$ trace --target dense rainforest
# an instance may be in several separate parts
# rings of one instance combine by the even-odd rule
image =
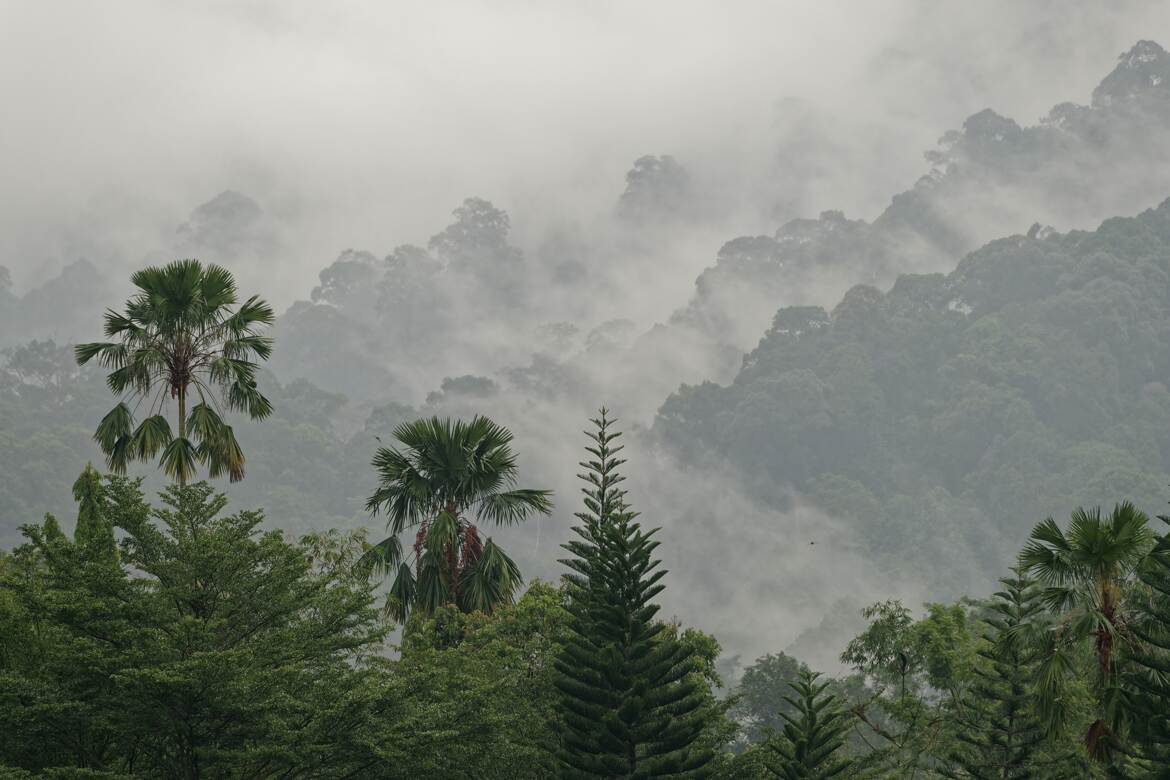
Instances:
[[[884,293],[871,286],[855,286],[830,313],[818,307],[784,307],[730,384],[686,386],[661,406],[653,432],[692,459],[715,457],[728,460],[753,489],[767,495],[791,485],[849,523],[867,550],[908,571],[938,569],[938,581],[964,582],[996,568],[1034,520],[1062,506],[1095,502],[1102,496],[1127,496],[1147,507],[1157,506],[1170,480],[1170,348],[1170,200],[1134,218],[1108,220],[1095,231],[1017,236],[996,241],[967,256],[951,274],[903,275]]]
[[[0,557],[0,773],[11,778],[250,777],[648,777],[801,778],[1165,777],[1170,758],[1170,534],[1131,502],[1075,510],[1067,522],[1039,521],[991,596],[928,604],[920,615],[895,599],[862,609],[865,625],[839,654],[848,673],[827,679],[784,652],[759,657],[729,691],[723,687],[717,638],[658,616],[667,577],[656,552],[677,536],[642,519],[623,476],[639,459],[605,408],[587,425],[578,476],[583,498],[558,584],[531,581],[488,532],[551,512],[550,490],[519,486],[520,460],[511,432],[488,419],[423,418],[399,424],[371,460],[374,488],[365,507],[385,520],[388,537],[371,543],[364,532],[327,531],[295,537],[261,527],[263,512],[237,509],[201,475],[242,481],[253,464],[230,424],[241,415],[263,421],[275,411],[256,369],[272,353],[271,308],[255,296],[239,306],[230,272],[188,259],[134,274],[139,293],[106,317],[106,341],[78,344],[76,362],[100,364],[121,399],[96,424],[94,435],[111,474],[86,466],[71,486],[76,509],[72,534],[52,515],[21,527],[23,542]],[[171,484],[152,500],[126,471],[135,462],[156,463]]]
[[[308,297],[279,313],[228,270],[280,247],[258,203],[232,190],[199,207],[127,281],[80,259],[44,285],[16,296],[0,271],[0,778],[273,777],[1170,778],[1170,534],[1161,512],[1170,495],[1170,201],[1166,198],[1170,54],[1141,40],[1097,87],[1089,105],[1059,104],[1035,127],[980,111],[926,155],[931,170],[870,223],[834,211],[785,221],[773,235],[734,237],[665,310],[645,312],[638,294],[660,271],[652,261],[722,227],[718,206],[674,156],[638,158],[608,220],[588,231],[563,225],[520,247],[509,214],[482,198],[467,198],[437,234],[382,255],[350,248],[324,269]]]

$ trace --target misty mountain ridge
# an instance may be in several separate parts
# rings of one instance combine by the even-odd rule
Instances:
[[[1024,231],[1033,221],[1061,228],[1090,227],[1113,214],[1133,213],[1165,197],[1170,174],[1170,55],[1153,41],[1140,41],[1132,47],[1093,92],[1091,106],[1061,103],[1037,124],[1026,128],[988,108],[973,115],[960,128],[943,134],[937,149],[925,153],[931,168],[912,188],[893,197],[889,206],[871,223],[847,219],[838,211],[825,211],[817,220],[797,219],[782,225],[774,235],[736,238],[721,249],[715,264],[698,278],[692,301],[672,317],[672,325],[699,330],[706,338],[743,350],[750,348],[780,302],[829,304],[854,281],[886,286],[901,272],[947,270],[959,257],[996,236]],[[711,365],[726,364],[714,357]]]
[[[1121,62],[1101,83],[1092,93],[1092,106],[1109,106],[1116,100],[1142,99],[1170,100],[1170,87],[1166,86],[1170,78],[1170,56],[1157,42],[1146,40],[1137,42],[1127,53],[1121,55]]]
[[[398,249],[381,262],[364,252],[364,293],[352,297],[340,278],[357,271],[350,251],[322,273],[322,284],[340,285],[328,299],[319,295],[294,306],[282,322],[286,333],[309,331],[297,318],[332,333],[328,356],[298,336],[296,352],[279,357],[281,375],[301,376],[360,399],[388,395],[422,397],[445,376],[546,371],[560,365],[560,378],[547,377],[543,384],[577,384],[570,376],[592,376],[593,387],[579,387],[581,396],[635,397],[636,416],[646,418],[679,381],[730,380],[743,351],[751,347],[780,304],[810,302],[826,305],[856,282],[887,286],[899,272],[945,270],[967,251],[996,236],[1024,230],[1033,220],[1055,225],[1092,225],[1112,213],[1135,211],[1164,197],[1170,157],[1165,109],[1167,88],[1157,75],[1169,56],[1155,42],[1138,42],[1096,89],[1093,106],[1058,105],[1039,125],[1024,128],[988,109],[971,116],[960,130],[947,133],[927,156],[932,168],[911,190],[898,194],[872,224],[834,211],[786,222],[771,236],[744,236],[725,243],[713,265],[697,277],[693,299],[664,325],[629,333],[604,353],[605,368],[597,367],[596,328],[626,321],[645,329],[636,308],[607,321],[581,321],[596,314],[581,302],[623,298],[613,279],[637,264],[641,248],[598,233],[574,244],[555,243],[530,254],[510,244],[508,216],[485,199],[472,198],[456,211],[457,218],[424,249],[402,246],[416,267],[406,271]],[[709,210],[680,161],[668,156],[644,156],[635,162],[616,207],[617,233],[632,228],[648,236],[662,236]],[[389,331],[405,334],[399,350],[443,346],[441,363],[419,373],[413,356],[388,357],[377,334]],[[480,323],[474,334],[458,328],[445,335],[445,321],[422,310],[420,299],[439,310],[449,306]],[[370,296],[373,288],[411,290],[396,303]],[[525,369],[529,351],[519,343],[535,340],[539,357]],[[539,334],[552,330],[562,335],[552,352]],[[522,276],[542,294],[536,299],[514,282]],[[1041,210],[1022,211],[1020,203],[1044,204]]]
[[[210,200],[196,207],[187,220],[176,228],[179,252],[196,255],[211,254],[218,257],[229,257],[238,254],[251,244],[262,243],[262,228],[263,210],[255,200],[248,196],[233,190],[225,190]]]
[[[283,332],[300,334],[299,317],[332,332],[328,355],[297,336],[298,354],[278,356],[282,376],[302,376],[358,399],[407,395],[421,399],[447,375],[490,374],[522,367],[532,351],[518,344],[553,329],[578,335],[558,341],[567,354],[539,348],[542,363],[575,360],[582,369],[592,367],[583,352],[594,327],[627,319],[644,333],[624,340],[628,358],[607,356],[609,378],[597,389],[618,395],[654,382],[638,414],[646,420],[661,399],[681,381],[730,380],[743,351],[749,350],[780,305],[802,303],[828,305],[855,282],[886,286],[901,272],[946,270],[966,252],[995,236],[1022,231],[1034,221],[1063,228],[1092,226],[1111,214],[1133,212],[1161,199],[1170,164],[1166,73],[1170,56],[1153,41],[1139,41],[1096,87],[1090,106],[1059,104],[1038,125],[1024,128],[988,109],[970,116],[960,130],[948,132],[927,156],[932,169],[871,223],[833,211],[784,223],[774,234],[736,238],[723,244],[714,264],[698,276],[690,302],[655,328],[626,287],[652,284],[657,272],[638,255],[666,251],[693,224],[716,219],[720,207],[699,189],[681,162],[668,155],[640,157],[626,176],[626,188],[616,200],[613,227],[571,237],[552,231],[545,243],[527,251],[509,244],[508,215],[486,200],[445,228],[443,243],[414,251],[409,270],[396,249],[381,265],[367,252],[370,285],[407,291],[398,302],[365,295],[349,299],[345,290],[294,305],[282,320]],[[195,255],[240,271],[244,288],[255,284],[250,258],[281,254],[275,225],[254,198],[228,189],[197,208],[175,230],[172,246],[147,258]],[[88,292],[100,287],[58,285],[74,315],[44,329],[15,302],[0,297],[0,316],[33,323],[26,337],[71,340],[86,332],[93,312],[102,308]],[[445,364],[419,373],[413,354],[387,355],[370,333],[385,327],[408,336],[398,346],[415,344],[423,332],[427,346],[444,345]],[[465,345],[466,330],[444,335],[442,319],[428,315],[418,301],[455,307],[481,324]],[[345,254],[322,275],[342,275],[354,260]],[[609,301],[607,319],[598,319],[598,301]]]
[[[1065,517],[1075,506],[1099,501],[1101,496],[1127,496],[1143,506],[1161,506],[1170,473],[1170,397],[1166,384],[1170,363],[1170,199],[1136,217],[1107,219],[1096,231],[1039,232],[996,240],[967,256],[952,273],[900,275],[888,293],[864,284],[850,289],[831,313],[817,306],[785,307],[727,387],[709,383],[684,387],[664,404],[653,427],[654,436],[679,456],[696,462],[728,462],[761,501],[769,502],[791,485],[835,517],[850,519],[859,544],[902,576],[934,570],[940,578],[931,589],[959,588],[992,576],[1039,517]]]
[[[594,234],[573,245],[555,244],[536,256],[508,247],[507,230],[451,224],[448,249],[475,257],[476,264],[524,265],[543,295],[537,301],[516,291],[487,303],[478,291],[465,303],[458,290],[470,264],[445,275],[443,258],[429,256],[430,271],[405,278],[400,271],[386,272],[384,284],[426,293],[435,306],[441,298],[488,326],[482,338],[441,335],[443,325],[404,302],[394,312],[370,307],[370,300],[334,298],[332,312],[316,311],[299,303],[292,312],[336,331],[328,367],[315,372],[310,358],[287,356],[298,374],[356,397],[376,397],[380,389],[422,397],[446,375],[538,372],[541,385],[575,386],[582,396],[630,397],[637,417],[645,419],[680,381],[731,380],[743,352],[753,345],[778,307],[786,303],[829,303],[858,281],[883,288],[903,272],[947,270],[964,254],[997,235],[1024,231],[1030,223],[1090,227],[1111,214],[1136,211],[1163,198],[1170,165],[1166,82],[1159,77],[1170,57],[1154,42],[1137,43],[1096,89],[1091,106],[1059,104],[1037,125],[1025,128],[989,109],[971,115],[960,130],[948,132],[926,157],[932,168],[909,190],[894,196],[886,210],[872,222],[847,218],[840,210],[788,221],[771,236],[744,236],[724,243],[714,265],[698,276],[691,301],[662,324],[609,342],[618,352],[589,350],[593,329],[626,321],[645,328],[636,308],[609,321],[581,321],[597,313],[581,307],[580,300],[622,299],[612,279],[634,265],[642,248]],[[669,156],[646,156],[635,162],[615,210],[622,229],[640,229],[644,236],[664,236],[709,210],[680,162]],[[363,336],[384,329],[410,334],[406,344],[415,344],[420,331],[428,332],[427,344],[442,344],[446,370],[437,365],[420,375],[413,360],[389,361],[376,344],[361,344]],[[537,343],[538,357],[525,369],[526,350],[510,346],[518,332]],[[347,386],[337,384],[341,362],[348,363],[355,379]],[[561,333],[554,350],[538,334]],[[458,241],[484,242],[482,247],[455,248]],[[350,317],[363,328],[345,325]]]

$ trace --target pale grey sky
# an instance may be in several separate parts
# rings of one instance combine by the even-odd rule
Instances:
[[[747,178],[775,153],[795,98],[824,125],[824,180],[808,193],[808,212],[837,207],[867,219],[924,170],[920,153],[967,115],[988,105],[1027,124],[1063,99],[1081,102],[1123,49],[1170,29],[1170,3],[1129,0],[1114,3],[999,0],[942,0],[735,2],[558,2],[525,0],[393,2],[57,2],[0,0],[0,250],[19,287],[38,281],[81,252],[122,259],[130,268],[196,205],[228,187],[250,193],[292,230],[293,256],[284,258],[287,295],[306,293],[317,270],[348,245],[384,252],[397,243],[426,241],[463,197],[478,193],[510,211],[521,235],[548,216],[588,219],[612,206],[632,159],[647,153],[671,153],[708,180]],[[770,231],[753,213],[743,213],[737,228]]]

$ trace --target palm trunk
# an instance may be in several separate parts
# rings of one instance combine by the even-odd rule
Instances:
[[[185,385],[178,387],[178,408],[179,412],[178,427],[178,435],[180,439],[186,440],[186,395],[187,389]],[[187,481],[187,476],[185,470],[180,470],[179,475],[179,480],[180,486],[185,486]]]
[[[1096,659],[1099,667],[1101,690],[1099,697],[1104,697],[1107,689],[1111,682],[1111,661],[1113,649],[1113,632],[1116,627],[1116,603],[1113,597],[1112,584],[1108,575],[1102,575],[1098,580],[1097,586],[1101,612],[1106,625],[1099,625],[1094,632]],[[1084,738],[1084,742],[1092,758],[1107,763],[1107,776],[1113,777],[1111,773],[1114,766],[1110,742],[1114,735],[1112,728],[1113,724],[1106,720],[1106,713],[1102,713],[1105,717],[1100,717],[1091,724]],[[1103,750],[1101,744],[1102,740],[1105,740]],[[1103,700],[1099,700],[1099,704],[1103,705]]]
[[[1102,615],[1108,626],[1099,626],[1096,632],[1096,654],[1103,682],[1108,683],[1110,675],[1110,669],[1113,646],[1113,633],[1116,627],[1116,605],[1114,601],[1110,584],[1107,580],[1100,583],[1099,590]]]
[[[458,605],[459,574],[458,567],[458,549],[456,544],[449,544],[444,552],[449,580],[449,603]],[[453,502],[449,502],[444,510],[458,520],[457,507]]]

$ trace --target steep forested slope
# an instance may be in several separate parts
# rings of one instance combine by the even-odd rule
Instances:
[[[749,348],[780,303],[828,303],[852,283],[889,284],[898,273],[948,270],[963,254],[996,237],[1026,230],[1034,221],[1063,229],[1088,227],[1114,214],[1135,212],[1162,198],[1170,169],[1170,55],[1153,41],[1138,41],[1093,91],[1091,105],[1058,104],[1036,125],[1024,126],[987,108],[969,117],[960,129],[947,132],[926,156],[931,169],[908,190],[894,196],[886,210],[871,222],[847,218],[839,211],[826,211],[817,218],[792,220],[770,235],[734,238],[721,249],[714,265],[699,275],[691,302],[672,317],[672,325],[742,349]]]
[[[789,484],[850,524],[868,548],[905,572],[929,572],[943,586],[973,561],[989,575],[1019,543],[1032,524],[1048,514],[1062,516],[1075,506],[1127,497],[1156,510],[1170,488],[1170,210],[1170,201],[1137,217],[1109,219],[1093,232],[1036,232],[995,241],[967,256],[951,274],[901,275],[888,293],[869,286],[855,286],[830,313],[818,307],[782,308],[757,348],[747,355],[735,380],[725,387],[709,383],[685,387],[663,404],[653,429],[680,455],[693,459],[726,458],[748,478],[759,497],[777,496]]]
[[[629,275],[648,254],[672,252],[669,236],[685,236],[685,224],[719,212],[673,157],[644,157],[635,162],[615,211],[616,223],[578,234],[556,233],[533,251],[523,252],[512,235],[510,215],[486,200],[471,197],[454,211],[454,220],[422,247],[402,244],[383,258],[365,251],[345,251],[323,271],[309,301],[298,302],[282,317],[276,370],[360,398],[418,399],[444,376],[472,373],[503,377],[525,370],[588,394],[622,399],[636,416],[647,416],[681,381],[729,381],[742,353],[753,346],[780,305],[831,303],[854,284],[890,285],[899,273],[950,270],[963,254],[994,238],[1048,223],[1062,229],[1091,226],[1113,214],[1134,212],[1164,197],[1170,166],[1170,55],[1153,41],[1139,41],[1093,91],[1091,105],[1058,104],[1036,125],[1024,126],[989,109],[974,114],[925,155],[931,168],[908,190],[893,196],[887,209],[871,222],[834,211],[788,221],[771,235],[741,236],[723,244],[713,265],[699,274],[690,301],[654,327],[636,302],[662,293],[636,287],[655,280]],[[599,366],[597,346],[609,347]]]
[[[963,254],[998,236],[1024,231],[1035,222],[1065,229],[1089,227],[1112,214],[1132,213],[1162,199],[1170,169],[1170,56],[1153,41],[1139,41],[1098,85],[1088,106],[1062,102],[1035,125],[1022,125],[989,109],[977,112],[927,153],[928,172],[871,221],[833,211],[790,220],[771,233],[726,239],[720,222],[728,207],[716,189],[668,155],[637,158],[611,214],[593,217],[515,214],[526,227],[518,237],[507,212],[483,198],[467,198],[428,240],[424,231],[385,253],[348,249],[320,271],[320,282],[308,299],[294,303],[281,317],[274,369],[283,379],[303,378],[352,398],[418,402],[446,376],[524,371],[547,374],[553,364],[594,377],[583,393],[624,399],[642,420],[682,381],[727,380],[781,305],[830,304],[855,283],[887,286],[899,273],[949,270]],[[231,268],[247,290],[271,286],[262,269],[283,252],[275,219],[245,195],[228,190],[196,208],[149,257],[193,256]],[[60,343],[84,337],[104,306],[124,288],[123,278],[103,278],[95,266],[80,260],[42,288],[16,296],[0,269],[0,347],[51,336]],[[757,178],[777,175],[764,165],[741,182],[744,198]],[[598,345],[611,348],[600,371],[594,357]],[[702,271],[708,251],[724,241],[711,266]],[[796,179],[770,189],[799,188]]]

